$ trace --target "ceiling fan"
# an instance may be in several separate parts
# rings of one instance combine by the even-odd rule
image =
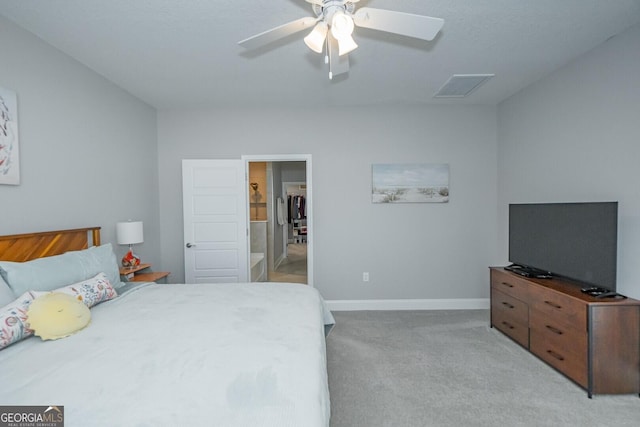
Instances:
[[[304,17],[260,33],[239,42],[244,48],[253,49],[263,46],[300,31],[313,27],[312,31],[304,38],[306,45],[312,50],[318,53],[322,53],[326,45],[325,63],[329,63],[329,78],[349,71],[348,53],[359,47],[351,37],[355,26],[362,27],[430,41],[434,39],[444,24],[444,19],[367,7],[356,8],[355,4],[360,0],[306,0],[312,7],[315,17]]]

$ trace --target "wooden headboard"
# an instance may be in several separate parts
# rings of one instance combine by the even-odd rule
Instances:
[[[100,245],[100,231],[101,227],[91,227],[75,229],[40,232],[14,235],[0,236],[0,260],[22,262],[44,257],[62,254],[68,251],[87,249],[91,241],[91,246],[96,246]]]

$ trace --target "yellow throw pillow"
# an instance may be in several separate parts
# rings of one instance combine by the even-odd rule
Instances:
[[[89,324],[91,317],[89,308],[80,300],[70,295],[56,292],[52,292],[41,296],[32,301],[27,314],[27,321],[31,330],[33,330],[35,335],[39,336],[44,340],[53,340],[66,337],[75,333],[83,329]]]

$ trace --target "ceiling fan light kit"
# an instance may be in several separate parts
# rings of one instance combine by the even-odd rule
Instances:
[[[258,48],[290,35],[306,29],[316,24],[312,30],[304,39],[305,44],[313,51],[317,53],[322,53],[325,44],[327,49],[325,60],[329,65],[329,78],[349,71],[348,59],[347,54],[355,50],[358,46],[352,36],[355,26],[393,33],[404,36],[430,41],[434,39],[444,24],[444,20],[432,17],[366,7],[359,8],[356,12],[355,4],[360,0],[305,0],[311,4],[316,18],[302,18],[255,35],[239,42],[240,45],[248,49]]]
[[[345,14],[343,10],[339,9],[335,11],[331,20],[331,34],[337,39],[339,48],[339,56],[344,55],[354,50],[358,47],[352,37],[352,35],[354,28],[354,23],[353,18],[349,15]]]
[[[313,51],[317,53],[322,53],[324,46],[328,30],[328,26],[325,22],[321,21],[314,28],[304,39],[305,44]]]

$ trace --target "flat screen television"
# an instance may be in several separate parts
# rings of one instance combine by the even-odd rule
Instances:
[[[558,276],[585,285],[603,288],[612,291],[616,290],[618,202],[587,202],[578,203],[509,204],[509,260],[521,274],[532,277]]]

